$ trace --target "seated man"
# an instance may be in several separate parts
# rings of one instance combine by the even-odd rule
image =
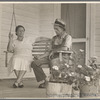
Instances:
[[[46,76],[42,68],[41,67],[42,64],[47,63],[50,65],[50,63],[52,60],[53,59],[58,58],[58,54],[55,53],[59,50],[69,50],[71,48],[72,42],[72,37],[66,33],[66,29],[65,28],[66,26],[64,22],[60,19],[56,19],[54,24],[54,28],[56,35],[52,38],[51,47],[49,51],[51,52],[47,53],[46,53],[42,56],[38,57],[38,59],[33,61],[31,65],[32,69],[33,68],[36,78],[38,82],[43,81],[44,81],[43,83],[39,85],[39,88],[44,88],[46,85]],[[64,54],[63,56],[64,60],[66,58]]]

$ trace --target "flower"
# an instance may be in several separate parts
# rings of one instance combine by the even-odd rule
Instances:
[[[66,62],[65,64],[68,69],[70,67]]]
[[[56,70],[59,70],[58,66],[53,66],[52,68]]]
[[[94,76],[91,76],[92,79],[94,79]]]
[[[84,52],[84,50],[80,49],[80,52]]]
[[[71,72],[70,74],[69,72],[69,76],[72,76]]]
[[[92,68],[89,64],[87,67],[92,69]]]
[[[90,77],[86,76],[85,77],[86,81],[90,81]]]
[[[81,68],[82,68],[82,65],[79,65],[76,67]]]
[[[68,77],[67,73],[64,78],[67,78]]]
[[[76,73],[72,72],[70,73],[73,75]]]

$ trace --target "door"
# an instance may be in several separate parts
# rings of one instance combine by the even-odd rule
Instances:
[[[88,63],[86,62],[87,60],[87,51],[88,53],[87,48],[88,46],[87,45],[88,39],[87,41],[86,26],[86,4],[61,4],[61,17],[66,23],[66,28],[68,33],[72,36],[73,40],[72,49],[77,52],[78,51],[81,49],[85,50],[84,51],[84,54],[85,58],[83,62],[84,63]]]

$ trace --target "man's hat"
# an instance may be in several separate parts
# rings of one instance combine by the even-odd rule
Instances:
[[[56,19],[54,25],[56,25],[64,29],[65,29],[66,24],[65,23],[62,19]]]

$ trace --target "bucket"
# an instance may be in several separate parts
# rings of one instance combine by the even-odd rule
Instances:
[[[48,98],[59,98],[57,99],[62,98],[71,98],[72,89],[72,85],[69,85],[65,83],[58,83],[54,82],[56,83],[52,82],[48,82],[46,89],[46,94]]]

